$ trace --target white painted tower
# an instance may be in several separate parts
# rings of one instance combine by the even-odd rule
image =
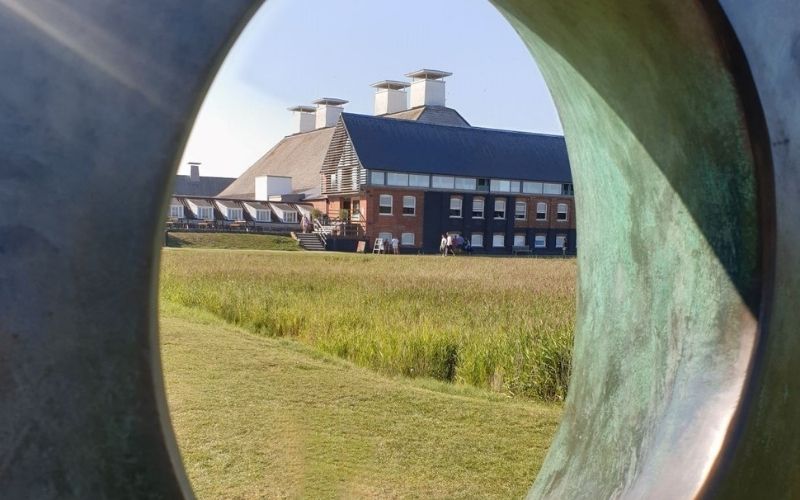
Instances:
[[[405,82],[387,80],[372,84],[371,87],[376,89],[374,104],[374,114],[377,116],[405,111],[407,108],[407,101],[408,97],[406,89],[411,85]]]
[[[444,78],[451,76],[453,73],[436,70],[422,69],[405,75],[411,79],[410,89],[410,100],[409,104],[410,108],[414,108],[422,106],[445,106],[445,83]]]

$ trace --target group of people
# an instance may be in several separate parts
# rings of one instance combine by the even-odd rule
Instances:
[[[394,237],[390,239],[384,238],[380,238],[381,241],[379,243],[380,246],[379,251],[380,253],[387,254],[391,253],[399,256],[399,244],[400,242],[398,238]]]
[[[440,252],[442,256],[452,255],[456,255],[456,250],[462,251],[468,254],[472,254],[472,248],[471,243],[459,234],[442,234],[442,238],[440,244]]]

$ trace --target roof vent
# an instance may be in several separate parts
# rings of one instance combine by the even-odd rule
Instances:
[[[444,78],[453,75],[449,72],[426,69],[422,69],[405,75],[413,80],[410,85],[411,90],[410,95],[410,107],[414,108],[422,106],[445,106],[445,83]]]
[[[302,133],[311,131],[315,129],[316,119],[315,115],[316,111],[316,108],[312,106],[306,106],[301,105],[293,107],[287,109],[293,112],[294,133]]]
[[[198,183],[200,180],[200,175],[199,170],[201,163],[199,162],[189,162],[190,168],[190,182],[194,183]]]
[[[374,114],[377,116],[405,111],[407,108],[407,93],[405,89],[409,87],[409,83],[389,80],[385,80],[371,85],[376,91],[374,103]]]
[[[312,102],[317,105],[316,112],[316,122],[315,124],[317,129],[335,126],[343,110],[343,105],[348,103],[349,101],[333,98],[322,98]]]

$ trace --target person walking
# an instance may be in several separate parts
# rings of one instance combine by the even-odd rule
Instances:
[[[442,256],[446,256],[447,242],[447,236],[443,233],[442,236],[440,243],[440,252]]]
[[[446,238],[446,249],[445,254],[446,256],[448,251],[449,252],[453,255],[455,255],[454,248],[454,239],[452,234],[448,234]]]

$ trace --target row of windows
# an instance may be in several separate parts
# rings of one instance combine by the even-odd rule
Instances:
[[[402,233],[400,237],[400,244],[403,246],[413,246],[415,243],[415,233]],[[388,232],[380,232],[377,236],[385,241],[391,241],[393,238],[393,234]]]
[[[455,190],[472,191],[485,191],[505,193],[517,193],[555,195],[574,195],[572,184],[534,182],[481,178],[416,174],[376,171],[370,171],[370,184],[375,185],[382,185],[402,187],[410,187]]]
[[[198,218],[205,220],[214,220],[214,212],[213,207],[198,207]],[[232,220],[243,220],[243,208],[227,208],[227,219]],[[258,222],[271,222],[271,211],[264,209],[257,209],[255,220]],[[171,205],[169,215],[172,218],[176,218],[180,219],[184,218],[184,205]],[[285,222],[290,223],[297,223],[297,213],[293,212],[285,212]]]
[[[485,216],[485,200],[482,198],[474,198],[472,206],[472,219],[483,219]],[[450,197],[450,205],[449,214],[451,218],[462,218],[462,206],[463,200],[459,197]],[[506,200],[502,199],[495,199],[493,215],[493,219],[506,219]],[[514,217],[517,220],[527,220],[527,202],[523,201],[516,201]],[[547,220],[547,214],[548,204],[544,202],[538,202],[536,206],[536,221],[543,221]],[[568,204],[560,202],[557,206],[557,221],[568,221]]]
[[[497,248],[501,248],[505,247],[505,233],[494,233],[492,236],[492,247]],[[536,234],[534,237],[533,248],[547,248],[547,238],[546,234]],[[473,233],[470,238],[470,242],[473,247],[480,248],[484,246],[484,235],[480,233]],[[513,247],[521,247],[527,245],[527,238],[525,234],[515,234],[513,237]],[[562,249],[566,246],[567,235],[562,234],[556,236],[555,248]]]
[[[379,197],[379,214],[384,215],[392,215],[393,211],[393,195],[381,194]],[[412,216],[416,215],[416,196],[402,196],[403,207],[402,211],[403,215]]]

